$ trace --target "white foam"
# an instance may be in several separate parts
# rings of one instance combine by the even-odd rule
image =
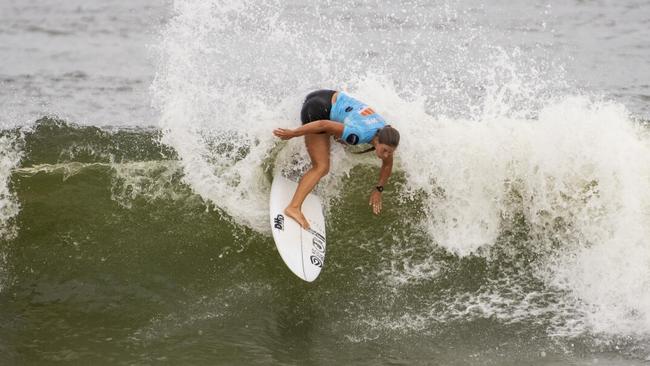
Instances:
[[[549,309],[563,315],[563,308],[578,308],[570,315],[583,314],[579,320],[565,323],[574,330],[621,334],[650,333],[650,248],[648,244],[650,163],[648,138],[635,126],[624,106],[574,94],[557,93],[566,86],[552,77],[564,72],[546,74],[547,64],[529,59],[518,50],[510,52],[489,46],[481,48],[481,30],[449,42],[444,31],[439,39],[404,50],[405,55],[377,53],[376,57],[342,50],[372,51],[355,45],[377,41],[369,29],[357,29],[365,38],[346,37],[348,29],[329,15],[316,14],[316,23],[287,23],[281,15],[286,9],[276,2],[228,1],[179,1],[174,2],[177,15],[168,23],[161,42],[161,68],[151,91],[162,115],[163,142],[177,150],[188,186],[205,199],[214,203],[239,223],[265,232],[269,184],[267,168],[302,171],[309,163],[300,139],[290,141],[275,158],[277,140],[270,135],[274,127],[298,127],[300,105],[305,94],[315,88],[345,89],[371,105],[402,133],[396,168],[405,172],[407,193],[424,192],[426,214],[422,226],[436,244],[461,256],[488,252],[514,213],[522,213],[528,226],[530,251],[541,255],[534,275],[545,282],[552,293],[566,293],[566,298]],[[355,164],[375,161],[370,157],[357,158],[334,145],[331,174],[321,185],[321,192],[334,197],[340,189],[339,181]],[[402,275],[428,277],[422,272],[435,273],[435,266],[406,269]],[[463,56],[465,42],[476,47],[469,56]],[[333,22],[324,32],[317,20]],[[488,306],[481,306],[483,314],[496,313]],[[505,311],[498,314],[515,319],[519,316]],[[535,313],[534,307],[522,306],[523,312]],[[421,33],[420,40],[436,34]],[[407,67],[412,73],[395,72]]]
[[[467,318],[470,311],[512,321],[550,314],[554,324],[551,333],[561,335],[575,335],[587,332],[594,334],[648,336],[650,332],[650,246],[648,241],[650,226],[650,144],[645,132],[636,125],[622,105],[592,100],[585,97],[566,97],[550,103],[540,110],[538,119],[521,119],[504,116],[473,121],[422,116],[413,120],[427,121],[414,128],[403,125],[399,127],[407,136],[428,136],[408,141],[400,147],[401,165],[408,176],[407,183],[412,189],[428,192],[425,227],[437,244],[461,255],[477,252],[494,244],[504,224],[515,212],[523,212],[530,229],[529,250],[545,256],[536,266],[534,276],[543,280],[553,293],[566,294],[547,308],[515,299],[505,307],[497,306],[503,294],[492,292],[484,299],[471,295],[475,300],[459,300],[467,311],[456,315]],[[423,313],[412,319],[400,319],[398,324],[421,327]],[[439,321],[440,314],[425,314],[424,319]],[[499,289],[505,291],[513,286],[509,285]],[[513,192],[520,198],[512,200]]]
[[[23,153],[21,149],[19,140],[16,136],[8,135],[0,135],[0,238],[5,239],[10,239],[16,236],[16,229],[12,222],[13,218],[20,212],[20,205],[17,198],[10,188],[10,182],[12,171],[19,163],[22,157]]]
[[[132,208],[134,200],[140,199],[150,203],[159,200],[171,200],[176,201],[188,198],[188,193],[183,185],[179,184],[180,169],[176,161],[162,160],[164,161],[148,161],[121,163],[112,163],[109,165],[112,170],[113,174],[111,178],[111,199],[126,208]]]

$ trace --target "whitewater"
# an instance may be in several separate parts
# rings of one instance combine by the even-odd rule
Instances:
[[[555,4],[550,2],[477,4],[463,1],[398,1],[308,4],[300,1],[174,1],[164,5],[93,4],[12,9],[0,36],[10,47],[10,61],[2,69],[0,156],[0,297],[3,359],[15,363],[69,362],[227,364],[237,363],[470,364],[643,364],[650,355],[650,136],[648,132],[650,81],[650,47],[644,35],[650,10],[644,2]],[[298,175],[310,166],[302,138],[284,142],[272,137],[272,129],[298,127],[301,103],[308,92],[323,88],[343,90],[367,103],[402,133],[394,174],[384,194],[384,213],[374,218],[366,204],[379,173],[379,161],[340,144],[332,144],[331,170],[315,190],[326,204],[329,255],[325,269],[314,285],[299,283],[284,266],[274,247],[267,221],[269,193],[273,174]],[[21,44],[30,38],[41,44],[36,59]],[[87,43],[81,55],[69,50],[69,39]],[[36,25],[46,8],[57,16],[43,25]],[[44,63],[55,50],[61,60]]]

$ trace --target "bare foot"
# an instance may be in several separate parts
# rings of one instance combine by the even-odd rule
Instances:
[[[296,208],[291,207],[287,207],[284,211],[285,215],[286,215],[298,222],[301,227],[306,230],[310,227],[308,222],[300,210]]]

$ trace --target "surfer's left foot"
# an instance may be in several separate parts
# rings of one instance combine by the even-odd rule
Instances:
[[[302,228],[306,230],[310,227],[308,222],[300,210],[300,209],[295,208],[291,207],[287,207],[284,211],[285,214],[296,221]]]

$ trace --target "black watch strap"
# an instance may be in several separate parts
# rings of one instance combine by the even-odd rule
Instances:
[[[384,188],[383,186],[379,185],[375,187],[377,191],[382,192],[383,192]]]

